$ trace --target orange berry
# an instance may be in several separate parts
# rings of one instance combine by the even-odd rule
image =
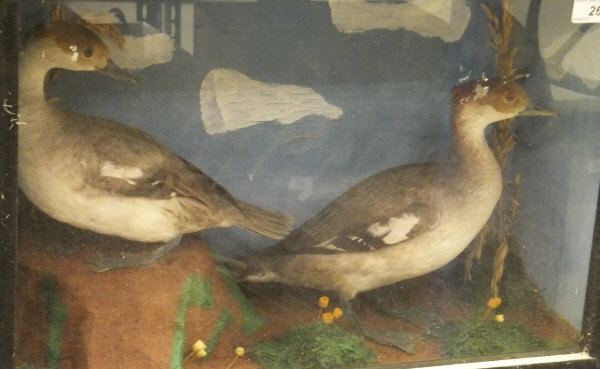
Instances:
[[[332,314],[335,319],[338,319],[343,316],[343,310],[337,307],[333,310]]]
[[[319,307],[323,309],[328,307],[329,303],[329,298],[326,296],[321,296],[319,300]]]
[[[334,321],[334,317],[332,313],[327,312],[323,314],[322,315],[322,321],[326,324],[330,324]]]
[[[501,298],[497,297],[493,297],[488,300],[487,305],[489,309],[495,309],[500,305],[502,301]]]

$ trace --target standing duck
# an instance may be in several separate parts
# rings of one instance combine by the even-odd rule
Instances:
[[[333,201],[319,213],[291,233],[284,239],[260,254],[250,256],[243,260],[229,262],[239,279],[250,282],[279,282],[321,290],[337,292],[348,315],[363,334],[376,341],[398,347],[409,352],[414,350],[416,343],[411,335],[373,333],[363,327],[351,310],[349,303],[358,293],[426,274],[446,265],[464,250],[488,220],[500,197],[502,188],[501,170],[485,138],[485,129],[489,124],[516,116],[525,110],[529,102],[528,94],[513,80],[484,79],[464,83],[452,89],[451,108],[452,147],[449,153],[441,162],[398,166],[376,174],[355,185]]]
[[[72,22],[57,21],[49,24],[37,26],[29,33],[20,56],[19,69],[19,90],[20,122],[18,149],[18,177],[20,188],[29,200],[51,217],[74,226],[105,234],[143,242],[159,242],[166,243],[147,256],[100,262],[96,267],[101,270],[151,263],[179,243],[180,235],[215,227],[238,226],[270,238],[281,239],[289,230],[292,220],[290,216],[266,210],[236,199],[221,186],[193,165],[175,154],[140,130],[115,122],[59,109],[44,97],[44,80],[49,71],[56,68],[83,71],[108,70],[113,74],[119,72],[110,60],[108,48],[97,35],[83,26]]]

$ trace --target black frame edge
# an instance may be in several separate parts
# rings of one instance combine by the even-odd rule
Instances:
[[[583,320],[582,335],[581,339],[584,350],[588,352],[591,357],[598,359],[600,356],[600,264],[600,193],[597,201],[595,225],[593,233],[592,248],[589,265],[588,280],[586,291],[585,306]],[[600,364],[596,359],[596,367],[600,368]]]
[[[14,368],[16,273],[17,213],[18,188],[17,183],[17,127],[16,120],[18,96],[18,65],[19,31],[18,17],[19,0],[0,0],[0,35],[2,62],[0,66],[0,135],[0,282],[2,293],[0,300],[0,362],[3,368]],[[590,360],[528,365],[527,368],[546,369],[559,369],[563,368],[578,369],[600,368],[600,285],[600,197],[599,195],[596,211],[592,250],[589,268],[581,342],[581,348],[593,358]],[[519,369],[525,366],[515,366],[510,368]],[[537,5],[539,0],[533,0]]]
[[[18,70],[18,1],[14,0],[2,0],[0,4],[0,39],[3,57],[0,67],[0,103],[2,107],[0,111],[0,283],[2,287],[2,295],[0,299],[0,360],[5,368],[12,368],[14,364],[16,273],[15,263],[16,255],[17,227],[17,134]]]

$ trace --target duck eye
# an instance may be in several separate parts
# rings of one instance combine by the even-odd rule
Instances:
[[[516,99],[516,95],[513,93],[510,92],[505,94],[505,99],[507,102],[511,102],[511,103],[515,101]]]
[[[89,58],[90,57],[93,55],[93,49],[89,48],[86,48],[84,51],[84,56]]]

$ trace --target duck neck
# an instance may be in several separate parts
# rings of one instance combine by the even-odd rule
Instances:
[[[48,104],[45,98],[44,85],[45,78],[49,70],[49,69],[39,63],[34,62],[40,59],[21,52],[19,66],[19,102],[21,106],[33,106],[40,107],[45,106]]]
[[[465,114],[459,111],[452,115],[452,144],[448,160],[459,163],[465,170],[499,173],[500,169],[497,161],[487,142],[485,135],[485,127],[488,125],[484,118],[476,115]]]

